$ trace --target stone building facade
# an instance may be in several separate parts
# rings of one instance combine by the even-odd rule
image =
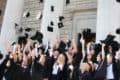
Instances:
[[[2,23],[5,10],[6,2],[6,0],[0,0],[0,31],[1,29]]]
[[[63,38],[66,36],[71,39],[72,38],[77,38],[77,34],[81,32],[83,29],[84,28],[91,28],[94,33],[96,30],[96,23],[97,7],[97,0],[70,0],[70,4],[66,5],[64,1],[63,17],[64,15],[65,19],[63,21],[64,27],[60,29],[60,37]],[[24,11],[29,10],[31,15],[29,16],[31,17],[27,18],[22,17],[21,23],[22,27],[29,27],[33,28],[37,30],[39,30],[41,26],[41,20],[36,20],[36,16],[39,12],[40,10],[42,13],[44,6],[44,2],[42,3],[38,2],[41,0],[24,0],[24,8],[23,12],[26,12]]]

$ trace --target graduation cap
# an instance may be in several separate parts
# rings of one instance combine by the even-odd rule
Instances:
[[[42,19],[42,15],[41,11],[37,14],[36,19],[38,20]]]
[[[40,43],[42,43],[43,35],[43,34],[38,31],[37,30],[35,35],[31,37],[32,40],[36,40]]]
[[[52,22],[51,20],[50,25],[53,26],[54,24],[53,20]]]
[[[115,52],[119,50],[119,43],[117,41],[113,41],[110,45],[111,46],[113,51]]]
[[[64,53],[66,50],[66,45],[62,40],[59,45],[58,50],[60,53]]]
[[[16,24],[18,23],[13,24],[15,25],[15,27],[20,25]]]
[[[70,0],[66,0],[66,4],[67,6],[70,2]]]
[[[54,12],[54,6],[51,6],[51,11]]]
[[[59,19],[59,21],[62,21],[64,18],[64,16],[60,16]]]
[[[19,32],[23,32],[23,28],[21,27],[20,26]]]
[[[26,28],[25,31],[28,32],[32,31],[32,29],[30,28]]]
[[[27,17],[26,18],[30,17],[30,13],[28,9],[25,13],[24,11],[23,17]]]
[[[63,23],[61,22],[58,23],[58,28],[60,28],[64,27]]]
[[[27,39],[26,36],[19,36],[18,39],[18,44],[23,45],[21,44],[26,44],[27,43]]]
[[[16,44],[16,42],[14,42],[10,45],[12,46]]]
[[[87,28],[83,30],[82,35],[83,33],[83,37],[84,39],[88,39],[92,36],[90,36],[91,34],[91,29]]]
[[[47,29],[49,32],[53,32],[53,27],[48,26]]]
[[[43,3],[43,0],[40,0],[41,3]]]
[[[89,34],[90,32],[91,34],[91,29],[87,28],[85,29],[84,29],[82,33],[84,34],[85,33]]]
[[[109,34],[106,38],[105,40],[101,40],[101,43],[105,43],[106,45],[110,45],[110,43],[112,43],[115,37],[114,35]]]
[[[120,34],[120,29],[119,27],[116,31],[116,34]]]
[[[118,2],[120,2],[120,0],[115,0]]]

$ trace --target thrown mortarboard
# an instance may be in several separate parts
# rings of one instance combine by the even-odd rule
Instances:
[[[37,30],[35,35],[31,37],[32,40],[36,40],[40,43],[42,43],[43,35],[43,34],[38,31]]]
[[[19,32],[23,32],[23,28],[21,27],[20,26]]]
[[[105,40],[101,40],[101,43],[105,43],[106,45],[110,45],[111,41],[112,43],[115,37],[114,35],[109,34],[106,38]]]
[[[116,31],[116,34],[120,34],[120,29],[119,27]]]
[[[28,32],[32,31],[32,29],[30,28],[26,28],[25,31]]]
[[[53,26],[54,24],[53,20],[52,22],[51,20],[50,25]]]
[[[30,13],[28,9],[25,13],[24,11],[23,17],[24,17],[28,18],[30,15]]]
[[[60,28],[64,27],[63,23],[61,22],[58,23],[58,28]]]
[[[41,11],[37,14],[36,18],[37,20],[42,19],[42,12]]]
[[[41,3],[43,3],[43,0],[40,0]]]
[[[70,0],[66,0],[66,4],[67,6],[70,2]]]
[[[51,11],[54,12],[54,6],[52,4],[51,9]]]
[[[64,18],[64,16],[60,16],[59,19],[59,21],[62,21]]]
[[[47,29],[49,32],[53,32],[53,27],[48,26]]]
[[[111,46],[113,51],[115,52],[119,50],[119,43],[117,41],[113,41],[110,45]]]
[[[120,0],[115,0],[118,2],[120,2]]]
[[[21,44],[26,44],[27,43],[27,39],[26,36],[19,36],[18,39],[18,44],[23,45]]]
[[[14,42],[10,45],[12,46],[16,44],[16,42]]]
[[[14,23],[15,27],[19,26],[16,22],[15,25]]]

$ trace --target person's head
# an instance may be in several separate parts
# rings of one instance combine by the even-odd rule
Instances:
[[[97,62],[100,63],[102,60],[102,55],[103,54],[99,53],[96,58],[97,58]]]
[[[53,55],[53,56],[57,58],[59,55],[59,51],[58,50],[54,50]]]
[[[45,65],[46,61],[46,55],[41,55],[40,60],[39,58],[39,63],[43,65]]]
[[[87,59],[88,61],[92,59],[92,54],[88,54],[87,57]]]
[[[58,57],[57,62],[59,64],[65,64],[65,56],[62,54],[61,53]]]
[[[107,54],[107,63],[110,64],[112,63],[113,58],[112,54]]]

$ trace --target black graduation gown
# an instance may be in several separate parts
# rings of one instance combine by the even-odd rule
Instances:
[[[31,65],[27,65],[26,68],[22,67],[21,66],[20,73],[21,71],[20,75],[21,73],[20,77],[21,75],[21,80],[31,80]]]
[[[102,64],[100,68],[99,66],[95,73],[94,78],[94,80],[102,80],[106,79],[107,67],[107,61],[106,57]],[[113,64],[112,62],[113,68],[113,72],[115,80],[118,80],[118,76],[119,78],[118,74],[117,65],[114,59],[113,60]]]
[[[32,70],[33,68],[32,73],[32,80],[43,80],[44,78],[48,78],[48,73],[47,72],[48,70],[46,65],[42,65],[35,60],[34,64]]]
[[[68,68],[67,70],[68,67],[66,63],[63,68],[63,70],[58,69],[58,73],[56,75],[52,75],[52,76],[51,80],[68,80],[68,76],[69,77],[67,72]]]
[[[4,60],[0,65],[0,80],[2,80],[3,76],[4,76],[4,72],[6,68],[6,64],[9,59],[9,55],[6,55],[6,58]]]

